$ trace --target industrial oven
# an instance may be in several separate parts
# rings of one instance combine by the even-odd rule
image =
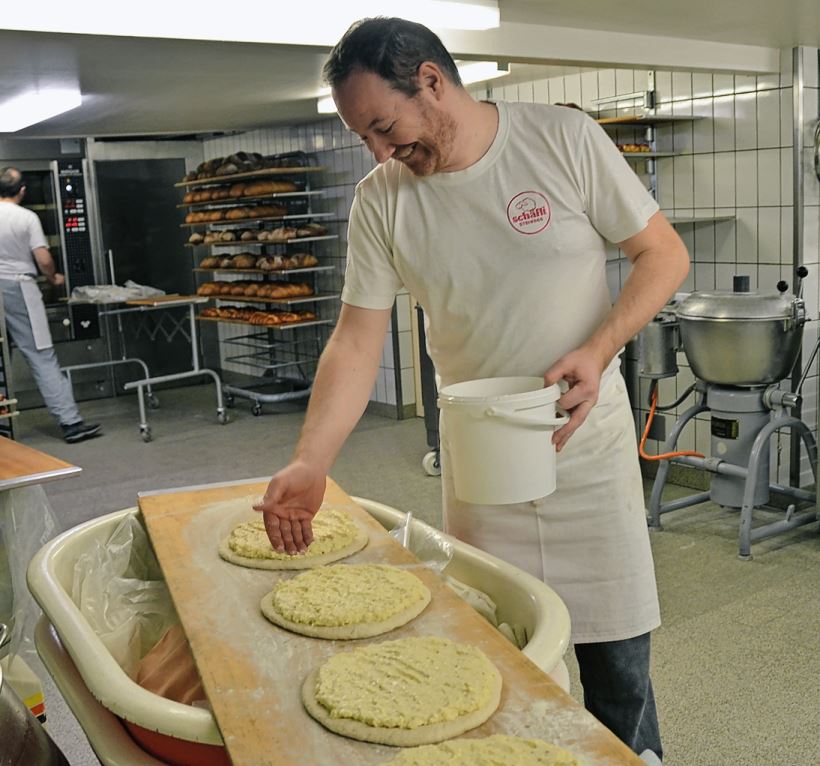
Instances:
[[[95,283],[103,272],[97,211],[88,161],[79,156],[54,160],[42,159],[0,159],[2,165],[13,165],[21,170],[26,187],[26,194],[22,206],[35,212],[39,217],[58,271],[65,275],[66,285],[55,289],[42,275],[37,281],[42,292],[50,329],[61,366],[80,365],[105,359],[109,351],[101,331],[97,307],[90,305],[69,305],[66,299],[74,287]],[[21,355],[12,351],[11,378],[20,409],[42,406],[43,402],[27,364]],[[110,374],[102,368],[75,373],[72,378],[75,397],[79,400],[109,396],[113,393]]]

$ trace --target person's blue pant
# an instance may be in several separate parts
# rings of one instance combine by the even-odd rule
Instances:
[[[585,707],[631,749],[638,754],[650,749],[662,760],[662,749],[653,689],[649,675],[650,657],[650,633],[626,640],[575,645],[574,649],[579,665]]]
[[[19,282],[11,280],[0,280],[5,313],[6,327],[11,338],[28,363],[35,381],[49,411],[61,425],[72,425],[82,420],[74,398],[71,386],[62,372],[53,347],[37,350],[25,302]]]

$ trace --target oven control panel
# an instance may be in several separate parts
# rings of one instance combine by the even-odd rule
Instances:
[[[61,160],[56,163],[56,171],[64,249],[63,255],[68,293],[75,287],[94,284],[93,255],[83,166],[81,160]],[[99,338],[99,321],[96,306],[71,306],[70,311],[73,339]]]

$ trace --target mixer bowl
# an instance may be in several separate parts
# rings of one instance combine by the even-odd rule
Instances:
[[[803,324],[789,319],[725,319],[684,317],[679,315],[680,332],[684,352],[695,376],[709,383],[743,387],[766,385],[777,382],[788,376],[794,365],[801,347]]]

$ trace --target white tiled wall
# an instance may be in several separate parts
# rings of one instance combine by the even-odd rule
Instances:
[[[749,275],[752,287],[773,291],[780,278],[791,282],[793,255],[792,127],[793,123],[792,50],[783,50],[780,73],[754,77],[718,73],[656,72],[654,86],[660,97],[659,113],[700,118],[656,127],[656,150],[679,155],[657,160],[657,196],[663,211],[670,217],[728,215],[736,217],[734,221],[676,225],[692,256],[693,266],[682,290],[731,289],[733,274]],[[575,73],[536,82],[505,86],[501,80],[489,91],[475,89],[473,95],[506,100],[551,103],[570,100],[591,111],[597,107],[594,99],[646,91],[651,73],[624,69]],[[810,270],[804,293],[810,318],[818,319],[820,255],[820,193],[806,147],[804,167],[804,263]],[[804,47],[804,141],[808,148],[818,116],[818,50]],[[698,449],[709,454],[710,424],[706,417],[687,427],[678,445],[680,449]],[[804,388],[803,418],[817,434],[817,361]],[[660,382],[660,401],[672,402],[694,379],[681,353],[681,373],[674,379]],[[772,474],[779,482],[788,483],[788,435],[772,446]],[[630,269],[627,262],[614,249],[608,260],[608,277],[613,296],[617,294]],[[617,142],[641,141],[643,130],[608,129]],[[805,327],[804,360],[817,339],[816,321]],[[649,385],[642,381],[640,422],[644,420]],[[802,484],[814,481],[805,457],[801,466]],[[649,441],[647,451],[657,453],[660,444]],[[675,415],[691,404],[690,398]]]

